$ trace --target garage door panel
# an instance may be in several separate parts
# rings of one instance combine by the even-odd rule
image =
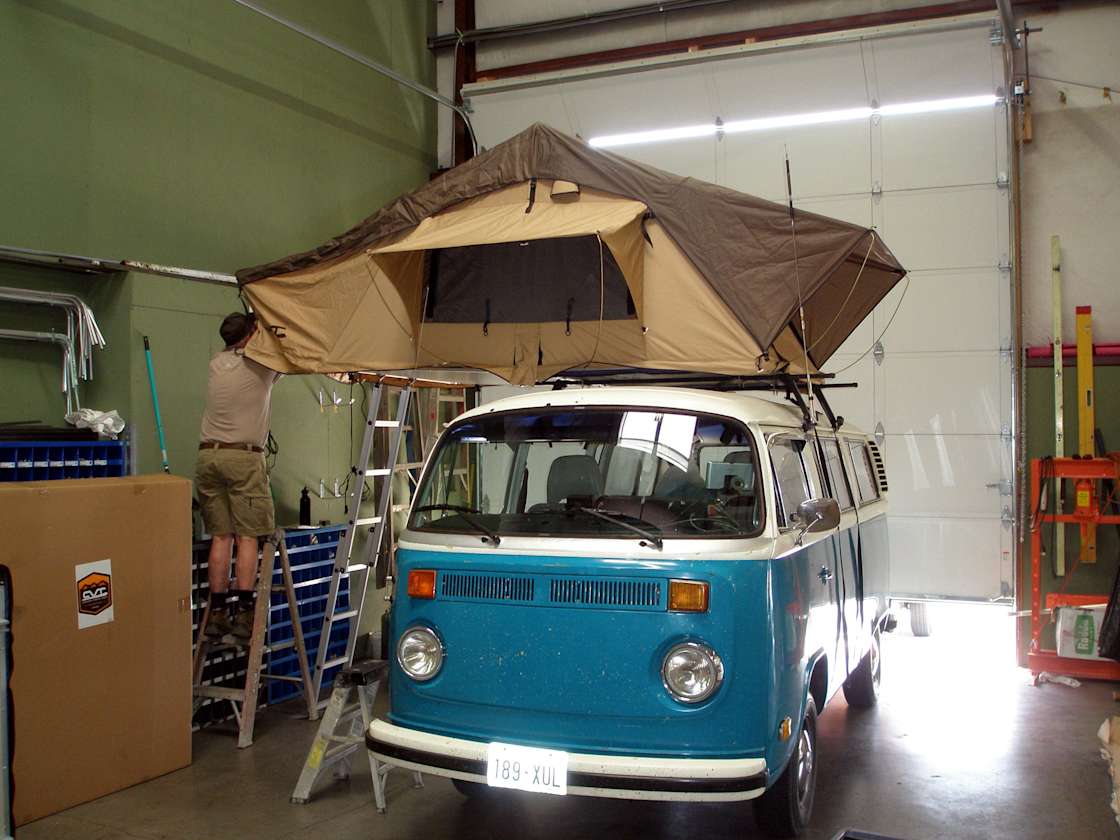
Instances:
[[[897,258],[909,270],[938,269],[954,269],[997,266],[1001,259],[999,228],[1000,215],[998,204],[1007,200],[1005,194],[994,186],[988,187],[920,190],[886,193],[882,196],[883,234]]]
[[[806,211],[825,215],[866,227],[872,227],[872,197],[866,192],[862,195],[820,198],[811,198],[795,199],[795,207]],[[863,249],[866,254],[867,244],[866,240]]]
[[[997,351],[1007,343],[1008,333],[1006,297],[1007,274],[996,269],[975,270],[916,272],[891,290],[874,312],[877,334],[882,332],[893,313],[894,319],[884,340],[893,352]]]
[[[535,122],[542,122],[564,133],[575,133],[579,130],[567,117],[560,90],[527,89],[500,92],[471,98],[470,103],[473,110],[472,124],[480,147],[490,148],[522,131]]]
[[[988,34],[983,28],[971,28],[953,32],[941,32],[878,40],[871,44],[880,103],[885,105],[945,98],[981,95],[993,93],[993,55],[996,50],[989,42]]]
[[[893,352],[889,335],[882,340],[887,351],[883,364],[883,421],[886,431],[893,434],[909,433],[943,435],[976,434],[999,434],[1005,422],[1001,367],[1005,362],[999,353],[948,353],[902,354]]]
[[[987,599],[1001,593],[1001,566],[992,559],[1000,557],[1003,526],[998,520],[943,518],[913,518],[892,514],[888,521],[890,553],[890,587],[892,592],[902,594],[948,595],[967,598]],[[947,582],[951,582],[952,589],[947,589]]]
[[[826,196],[849,193],[870,193],[870,145],[868,123],[863,121],[764,131],[728,134],[720,141],[724,164],[721,180],[723,185],[758,196],[784,202],[786,198],[785,157],[788,148],[791,168],[791,179],[795,197]]]
[[[891,494],[890,509],[892,515],[999,518],[1003,501],[998,487],[988,488],[989,484],[998,484],[1009,472],[1007,445],[1000,437],[903,434],[887,434],[882,444]]]
[[[717,141],[712,137],[705,137],[662,143],[648,143],[625,148],[626,156],[630,159],[671,172],[688,172],[689,176],[712,183],[717,183]]]
[[[955,112],[895,115],[882,117],[882,144],[883,190],[890,190],[995,183],[997,175],[996,142],[996,118],[1002,116],[1002,110],[993,106]],[[967,149],[969,154],[961,154],[961,149]]]
[[[575,121],[579,123],[585,140],[598,135],[641,131],[713,123],[717,115],[715,102],[703,71],[698,68],[680,68],[673,70],[652,71],[631,76],[613,76],[565,84],[566,105]],[[626,149],[627,156],[638,146]]]
[[[737,119],[815,112],[869,106],[868,95],[858,43],[814,47],[797,51],[795,60],[787,53],[758,54],[744,61],[723,61],[710,65],[712,80],[726,121]]]

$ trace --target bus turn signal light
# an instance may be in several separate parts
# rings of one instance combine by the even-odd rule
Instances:
[[[428,599],[434,599],[436,592],[436,579],[437,575],[435,570],[410,570],[408,577],[407,593],[410,597]]]
[[[669,590],[669,610],[679,612],[707,612],[709,607],[709,584],[703,581],[683,580],[671,580]]]

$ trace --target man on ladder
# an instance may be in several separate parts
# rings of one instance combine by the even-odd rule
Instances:
[[[275,517],[265,459],[265,447],[269,433],[272,388],[281,375],[244,356],[244,349],[256,328],[255,316],[232,312],[222,322],[219,332],[226,346],[210,360],[206,404],[202,419],[195,485],[206,529],[212,536],[208,565],[210,609],[205,634],[215,640],[231,633],[238,641],[247,643],[252,634],[259,537],[270,535],[275,531]],[[235,536],[237,543],[236,584],[236,615],[230,619],[229,573]]]

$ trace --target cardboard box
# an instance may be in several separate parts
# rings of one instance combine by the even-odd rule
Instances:
[[[0,484],[0,561],[12,570],[14,668],[11,681],[15,717],[14,822],[18,825],[188,765],[191,758],[191,483],[186,479],[162,475]]]
[[[1057,640],[1057,651],[1059,656],[1083,659],[1103,659],[1098,654],[1098,645],[1101,627],[1106,607],[1102,606],[1085,608],[1077,607],[1061,607],[1058,612],[1056,636]]]

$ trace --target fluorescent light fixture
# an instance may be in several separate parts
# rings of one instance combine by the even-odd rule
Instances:
[[[592,147],[605,148],[655,142],[661,142],[726,134],[771,130],[780,128],[795,127],[864,120],[877,114],[887,116],[941,112],[993,106],[1000,99],[993,94],[930,100],[882,106],[878,108],[862,107],[732,121],[722,124],[705,124],[599,136],[588,140]]]

